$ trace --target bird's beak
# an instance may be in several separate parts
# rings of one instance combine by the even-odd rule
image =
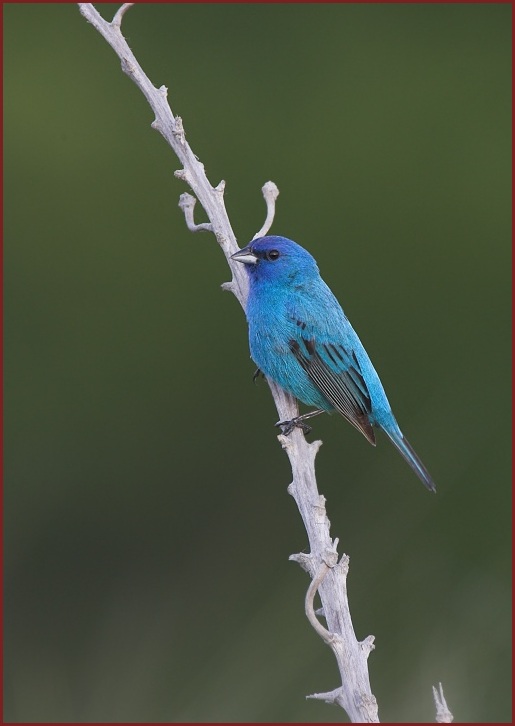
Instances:
[[[244,264],[251,265],[256,264],[258,260],[257,256],[252,252],[249,246],[248,246],[239,250],[230,257],[239,262]]]

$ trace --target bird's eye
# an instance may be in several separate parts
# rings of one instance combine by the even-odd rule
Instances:
[[[271,261],[273,261],[277,260],[280,256],[280,254],[278,250],[272,249],[274,250],[270,250],[266,255],[266,258]]]

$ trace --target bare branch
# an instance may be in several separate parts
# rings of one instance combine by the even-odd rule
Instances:
[[[230,255],[238,250],[236,239],[228,218],[223,199],[224,184],[213,187],[206,176],[203,164],[196,157],[186,140],[181,118],[173,115],[167,100],[167,90],[164,85],[157,89],[144,72],[128,45],[121,32],[121,22],[126,11],[131,4],[125,4],[118,10],[112,23],[105,21],[91,3],[79,3],[80,12],[108,42],[120,59],[122,69],[134,82],[142,92],[155,115],[152,127],[161,134],[177,156],[183,168],[176,176],[186,181],[205,210],[217,240],[225,255],[233,275],[232,290],[244,308],[249,290],[247,277],[242,265],[230,259]]]
[[[315,472],[315,458],[322,442],[308,443],[300,430],[296,429],[287,437],[279,434],[278,439],[289,458],[294,478],[288,488],[298,507],[308,535],[310,552],[291,555],[290,559],[298,562],[312,578],[305,600],[306,614],[314,628],[335,653],[342,685],[330,692],[314,694],[307,697],[339,704],[347,713],[352,722],[379,722],[377,704],[370,687],[367,660],[373,648],[373,635],[359,642],[354,631],[347,598],[347,579],[349,559],[345,554],[338,563],[337,541],[330,538],[330,523],[326,513],[325,498],[318,493]],[[111,23],[105,21],[91,4],[79,3],[80,12],[108,42],[120,59],[123,72],[129,76],[143,93],[155,116],[151,126],[161,134],[177,156],[182,167],[175,175],[187,183],[195,196],[186,193],[181,196],[179,204],[184,213],[187,226],[191,231],[207,230],[213,232],[226,257],[232,273],[232,280],[222,287],[231,291],[245,309],[248,293],[248,282],[244,267],[229,257],[239,249],[224,204],[224,181],[214,187],[210,184],[203,166],[189,146],[180,117],[174,116],[168,103],[166,86],[155,87],[141,68],[121,32],[121,22],[131,3],[126,3],[119,9]],[[298,416],[298,402],[273,382],[268,381],[281,422]],[[255,237],[265,235],[273,223],[278,189],[272,182],[267,182],[262,189],[267,207],[265,223]],[[439,694],[434,688],[439,722],[448,722],[452,720],[440,687]],[[199,200],[210,222],[196,225],[194,218],[195,197]],[[318,591],[323,607],[316,613],[323,614],[328,628],[323,627],[315,615],[313,602]]]
[[[439,683],[438,691],[434,685],[432,689],[436,708],[436,722],[441,723],[449,723],[453,722],[454,718],[447,705],[444,695],[442,683]]]

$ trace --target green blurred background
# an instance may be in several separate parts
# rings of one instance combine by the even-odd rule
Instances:
[[[295,504],[286,491],[291,471],[276,438],[276,414],[266,383],[253,384],[244,316],[234,297],[219,290],[229,271],[212,235],[188,233],[176,202],[186,186],[172,176],[179,162],[150,124],[153,116],[140,92],[122,73],[113,51],[72,5],[4,5],[5,118],[5,719],[11,721],[345,721],[341,710],[304,697],[339,684],[334,657],[307,623],[302,609],[308,578],[287,556],[308,546]],[[131,9],[122,27],[152,82],[168,86],[171,106],[184,120],[187,136],[213,184],[226,179],[226,204],[240,245],[246,244],[265,219],[260,187],[271,178],[281,189],[273,232],[288,235],[311,250],[377,366],[398,420],[438,483],[438,495],[429,495],[384,436],[375,450],[346,422],[329,416],[314,421],[314,435],[325,442],[317,460],[320,491],[325,495],[333,533],[351,559],[349,597],[357,636],[376,635],[376,648],[368,663],[382,721],[433,721],[431,686],[441,680],[456,721],[510,721],[510,296],[511,6],[504,4],[213,4],[149,4]],[[117,5],[103,5],[102,13],[111,19]]]

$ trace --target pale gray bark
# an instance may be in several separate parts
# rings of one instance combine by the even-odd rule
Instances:
[[[335,690],[308,696],[341,705],[352,722],[378,722],[378,707],[370,686],[367,663],[368,657],[373,647],[373,635],[359,642],[355,634],[349,608],[346,583],[350,558],[344,555],[338,560],[337,539],[332,540],[323,496],[318,493],[314,463],[321,441],[308,443],[300,429],[295,429],[287,438],[281,434],[278,438],[291,463],[293,479],[287,490],[296,501],[308,535],[310,554],[295,554],[290,557],[304,568],[312,579],[305,600],[306,615],[313,627],[335,654],[342,682]],[[179,203],[184,213],[187,226],[192,231],[212,231],[225,255],[232,273],[232,280],[223,287],[232,291],[245,310],[248,291],[248,283],[244,266],[229,257],[239,249],[224,204],[224,181],[213,187],[207,178],[203,165],[194,154],[186,140],[182,120],[173,114],[167,100],[167,88],[156,88],[143,71],[122,35],[120,27],[124,13],[132,4],[128,3],[121,7],[111,23],[105,22],[91,4],[79,4],[80,12],[108,42],[121,60],[122,69],[139,87],[156,115],[152,127],[161,133],[179,159],[182,167],[175,175],[187,183],[195,195],[182,194]],[[298,406],[294,399],[273,383],[269,383],[279,416],[279,421],[289,420],[298,415]],[[256,236],[266,234],[272,224],[277,188],[270,182],[262,189],[268,209],[266,221]],[[196,225],[194,221],[195,197],[199,200],[210,222]],[[313,602],[318,591],[323,609],[317,612],[325,618],[327,628],[323,626],[315,614]]]

